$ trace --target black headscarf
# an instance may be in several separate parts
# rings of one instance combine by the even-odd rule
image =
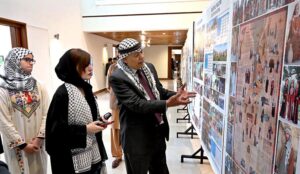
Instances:
[[[73,53],[77,51],[82,52],[86,52],[80,49],[70,49],[60,58],[59,62],[56,66],[55,71],[58,77],[58,78],[67,83],[73,84],[74,85],[79,88],[83,88],[85,95],[85,97],[90,107],[92,113],[93,119],[94,120],[98,119],[97,118],[97,108],[94,96],[92,90],[92,86],[86,81],[82,79],[78,72],[75,64],[72,60],[72,56],[76,56]]]

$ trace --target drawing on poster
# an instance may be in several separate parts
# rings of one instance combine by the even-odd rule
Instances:
[[[284,66],[283,76],[281,84],[280,110],[279,113],[280,117],[289,121],[295,124],[299,124],[300,125],[299,119],[300,119],[299,109],[300,101],[300,88],[299,90],[300,84],[300,67],[298,66]]]
[[[299,43],[300,37],[300,0],[299,0],[294,3],[290,5],[289,12],[291,15],[290,19],[288,19],[288,25],[289,27],[287,31],[288,39],[287,37],[285,56],[285,63],[288,64],[295,64],[299,65],[300,61],[300,41]]]
[[[279,125],[277,143],[276,151],[275,168],[274,170],[276,174],[290,174],[299,173],[300,171],[296,171],[296,167],[300,164],[298,160],[297,162],[298,156],[297,158],[298,151],[300,144],[300,129],[290,125],[281,121],[279,121]]]
[[[233,160],[247,173],[272,173],[272,162],[275,146],[275,134],[277,119],[279,94],[280,74],[280,68],[282,63],[286,22],[287,7],[285,7],[264,16],[262,16],[244,24],[240,25],[239,39],[240,49],[240,58],[237,64],[237,83],[235,113],[236,122],[234,122],[233,133],[234,140],[233,145]]]

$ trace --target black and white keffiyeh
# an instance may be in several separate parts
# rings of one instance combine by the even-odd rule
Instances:
[[[21,59],[25,56],[33,53],[29,50],[24,48],[16,47],[11,50],[8,54],[4,61],[4,66],[0,66],[0,87],[11,90],[27,91],[31,91],[34,90],[36,84],[36,80],[30,75],[32,74],[27,74],[21,69],[20,64]]]
[[[150,98],[148,94],[140,82],[137,75],[136,76],[132,69],[129,68],[128,65],[125,64],[122,59],[118,61],[117,65],[126,75],[135,85],[144,95],[147,100],[150,100]],[[148,66],[144,63],[143,67],[141,68],[143,71],[149,83],[151,89],[157,100],[161,99],[160,98],[160,95],[158,89],[157,91],[156,82],[153,75],[150,70]]]
[[[73,85],[68,83],[65,83],[66,88],[68,93],[69,100],[68,107],[68,124],[71,125],[87,125],[87,124],[92,122],[93,120],[92,114],[91,110],[87,101],[76,86]],[[101,156],[97,142],[95,134],[87,134],[86,139],[86,147],[84,148],[77,148],[71,149],[72,157],[75,173],[81,173],[86,172],[91,170],[91,166],[101,161]]]
[[[142,47],[140,43],[136,40],[131,38],[127,38],[123,40],[122,40],[118,46],[117,46],[119,54],[118,56],[119,58],[117,65],[126,75],[135,85],[144,95],[147,100],[151,100],[148,94],[140,82],[138,77],[132,69],[131,70],[125,62],[124,64],[123,58],[124,58],[135,52],[141,52],[143,48]],[[143,71],[149,83],[151,89],[157,100],[161,99],[160,98],[160,95],[158,91],[156,86],[156,82],[153,75],[150,70],[148,66],[144,63],[143,67],[141,68]]]
[[[127,39],[122,40],[118,46],[117,45],[119,56],[118,54],[119,59],[122,59],[126,57],[132,53],[135,52],[141,52],[143,48],[142,48],[140,43],[134,39],[130,38],[125,38]]]

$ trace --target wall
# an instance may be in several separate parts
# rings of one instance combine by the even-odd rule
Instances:
[[[93,87],[94,85],[93,91],[97,91],[101,89],[105,88],[105,84],[100,82],[104,79],[104,73],[101,74],[101,70],[104,63],[102,56],[103,56],[101,51],[105,42],[108,41],[98,36],[93,36],[85,35],[82,30],[82,24],[80,8],[81,5],[80,0],[63,0],[65,1],[55,0],[40,1],[30,0],[25,1],[19,0],[1,0],[0,13],[0,17],[17,21],[23,22],[27,24],[28,39],[29,49],[31,49],[38,60],[34,70],[33,75],[44,81],[49,89],[50,96],[59,84],[61,84],[54,73],[54,68],[62,54],[67,50],[71,48],[80,48],[86,50],[92,54],[97,60],[94,66],[96,76],[91,80]],[[54,41],[53,36],[59,32],[59,40]],[[112,55],[112,50],[110,49],[107,54]],[[94,48],[98,46],[98,50]]]
[[[103,31],[126,31],[149,30],[169,30],[188,29],[189,25],[202,13],[185,13],[188,12],[200,12],[205,10],[210,1],[208,0],[197,0],[163,1],[158,0],[156,1],[133,1],[129,4],[125,1],[93,0],[84,0],[82,3],[82,16],[84,16],[83,21],[83,30],[88,32]],[[132,16],[124,16],[124,14],[128,15]]]
[[[153,63],[156,68],[158,75],[159,78],[168,78],[168,46],[162,45],[154,45],[150,47],[146,47],[144,50],[145,61],[148,62]]]

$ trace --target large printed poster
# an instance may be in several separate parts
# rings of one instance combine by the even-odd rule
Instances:
[[[237,67],[237,79],[235,111],[235,116],[233,138],[233,159],[246,173],[267,174],[272,173],[272,168],[275,144],[275,138],[277,119],[279,94],[280,90],[279,86],[280,82],[284,43],[286,23],[287,8],[283,8],[240,25],[239,34],[239,53]]]
[[[205,21],[205,40],[204,44],[197,44],[202,46],[204,51],[203,54],[203,60],[204,62],[203,67],[204,71],[203,80],[204,85],[203,92],[203,113],[201,137],[204,148],[210,159],[213,168],[216,173],[222,173],[224,138],[224,134],[225,128],[224,124],[225,114],[225,104],[226,100],[225,97],[229,90],[226,89],[227,77],[226,77],[228,53],[229,29],[229,18],[230,18],[228,9],[230,4],[220,1],[214,1],[204,16],[207,17]],[[198,31],[201,30],[200,24]]]

